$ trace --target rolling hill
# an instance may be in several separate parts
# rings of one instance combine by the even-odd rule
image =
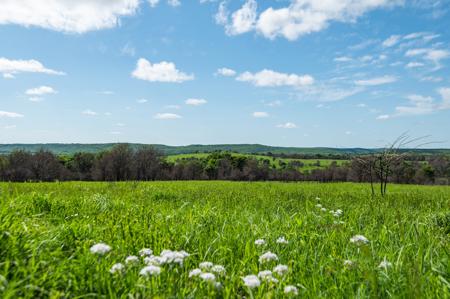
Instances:
[[[206,153],[218,151],[226,151],[249,154],[265,154],[269,153],[278,154],[297,154],[314,155],[318,154],[325,155],[344,155],[365,154],[378,151],[381,149],[353,148],[310,147],[285,147],[271,146],[256,144],[227,144],[205,145],[170,146],[158,144],[154,144],[153,146],[167,155],[174,155],[196,153]],[[77,152],[86,152],[95,153],[112,148],[117,143],[93,144],[79,144],[75,143],[71,144],[49,143],[47,144],[0,144],[0,154],[6,154],[18,149],[35,152],[41,149],[49,150],[57,154],[73,154]],[[410,151],[419,154],[427,155],[436,154],[443,154],[450,155],[450,149],[404,149],[404,151]],[[131,146],[136,148],[145,144],[140,144],[132,143]]]

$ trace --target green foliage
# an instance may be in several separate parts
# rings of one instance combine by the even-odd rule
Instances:
[[[0,298],[251,298],[284,298],[283,289],[286,285],[296,285],[301,298],[450,298],[448,215],[450,211],[450,187],[408,186],[392,185],[385,199],[371,198],[368,184],[268,183],[238,183],[217,181],[213,182],[91,183],[82,182],[60,183],[0,183]],[[112,264],[123,262],[128,255],[138,255],[138,250],[149,247],[158,255],[163,249],[184,250],[191,253],[182,266],[162,266],[161,276],[151,278],[140,277],[139,272],[144,265],[128,266],[122,275],[109,273]],[[276,284],[263,283],[260,287],[251,291],[243,285],[241,277],[274,267],[277,263],[259,264],[258,257],[267,250],[278,254],[279,263],[289,266],[289,272]],[[188,273],[205,260],[225,266],[227,274],[217,280],[223,285],[218,289],[208,283],[188,277]],[[94,255],[88,249],[100,241],[112,246],[111,252],[102,257]],[[358,234],[364,235],[370,241],[368,245],[358,247],[349,241],[351,237]],[[377,267],[385,258],[393,266],[386,269]],[[333,216],[328,210],[343,209],[341,217]],[[277,244],[276,239],[282,235],[288,240],[289,244]],[[255,245],[255,239],[266,239],[267,244],[261,247]],[[348,268],[343,265],[345,260],[352,260],[354,265]],[[316,204],[321,204],[328,211],[322,211]]]
[[[210,145],[169,146],[156,144],[152,146],[167,155],[187,154],[196,153],[209,153],[217,151],[225,151],[249,154],[266,154],[270,153],[277,154],[293,154],[316,155],[356,155],[373,153],[374,151],[378,151],[381,149],[347,148],[339,148],[313,147],[309,148],[295,147],[283,147],[269,146],[257,144],[232,144]],[[63,154],[67,154],[72,155],[79,152],[96,153],[103,151],[112,149],[116,144],[112,143],[104,144],[56,144],[0,144],[0,154],[5,154],[10,153],[14,150],[20,149],[33,152],[43,149],[51,151],[58,155]],[[434,155],[441,154],[450,155],[450,149],[411,149],[407,151],[422,155]],[[134,150],[142,146],[142,144],[130,144]]]

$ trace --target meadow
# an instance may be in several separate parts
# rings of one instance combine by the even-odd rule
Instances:
[[[346,163],[349,163],[349,160],[325,159],[302,159],[286,158],[272,157],[265,155],[250,154],[234,153],[229,153],[235,157],[244,156],[244,157],[256,159],[260,161],[268,161],[270,166],[277,169],[281,168],[282,164],[288,164],[292,162],[301,162],[303,165],[295,168],[301,172],[305,172],[310,171],[316,169],[324,169],[330,166],[334,162],[337,166],[341,166]],[[211,153],[191,153],[189,154],[184,154],[170,155],[166,157],[166,161],[176,163],[184,160],[195,159],[204,159],[208,157]]]
[[[288,298],[297,296],[308,298],[450,298],[450,187],[390,185],[386,198],[371,197],[368,184],[277,183],[213,182],[198,181],[194,182],[149,182],[105,183],[72,182],[64,183],[0,183],[0,298]]]

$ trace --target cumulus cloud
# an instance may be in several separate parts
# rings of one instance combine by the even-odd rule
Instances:
[[[154,116],[155,119],[166,120],[171,120],[183,118],[180,115],[172,113],[159,113]]]
[[[226,10],[222,5],[219,10],[221,18],[219,18],[220,22],[224,25],[228,34],[240,34],[251,31],[255,31],[270,39],[278,37],[283,37],[289,40],[295,40],[302,36],[315,32],[320,31],[328,27],[331,22],[354,22],[360,17],[369,11],[381,8],[390,7],[402,4],[404,0],[329,0],[325,1],[309,0],[291,0],[288,6],[277,8],[269,7],[258,15],[257,12],[257,4],[255,0],[248,0],[242,7],[231,15],[231,20],[229,20]]]
[[[187,99],[185,102],[186,105],[196,106],[200,106],[205,104],[208,102],[204,99],[200,99],[190,98],[191,99]]]
[[[15,118],[21,118],[25,116],[22,114],[16,113],[14,112],[0,111],[0,117]]]
[[[234,12],[231,16],[231,22],[226,25],[226,33],[230,35],[237,35],[248,32],[253,30],[256,22],[257,14],[257,4],[256,0],[248,0],[241,8]]]
[[[194,74],[187,74],[182,72],[177,69],[174,63],[170,62],[163,61],[159,63],[155,63],[153,64],[149,61],[143,58],[138,60],[136,68],[132,73],[132,77],[139,79],[152,82],[157,82],[180,83],[185,81],[194,80]]]
[[[137,103],[142,104],[146,103],[149,101],[146,99],[142,98],[140,99],[139,100],[138,98]]]
[[[386,76],[371,78],[372,79],[360,80],[355,81],[355,84],[361,86],[373,86],[382,85],[395,82],[397,81],[397,78],[394,76],[384,75]]]
[[[269,114],[266,112],[253,112],[252,116],[256,118],[265,118],[269,117]]]
[[[245,72],[239,75],[236,80],[244,82],[249,82],[256,86],[261,87],[278,87],[285,86],[294,87],[298,88],[311,85],[314,83],[314,78],[309,75],[305,75],[289,74],[276,72],[272,70],[265,69],[261,71],[256,73]]]
[[[232,77],[236,75],[236,71],[232,69],[228,68],[224,68],[226,67],[222,68],[219,68],[216,73],[216,74],[221,75],[227,77]]]
[[[293,129],[297,128],[297,125],[295,123],[289,122],[285,122],[287,123],[277,125],[278,128],[289,129]]]
[[[42,1],[30,0],[6,0],[2,1],[0,13],[0,24],[15,24],[28,27],[34,26],[57,31],[69,33],[84,33],[90,31],[116,27],[120,24],[120,17],[133,15],[140,4],[140,0],[79,0],[75,1],[71,0],[59,0],[45,1],[45,6]]]
[[[51,87],[47,86],[40,86],[40,87],[29,89],[25,92],[27,95],[36,96],[40,96],[48,94],[55,94],[58,92]]]
[[[65,75],[65,73],[47,68],[40,62],[36,60],[10,60],[4,57],[0,57],[0,73],[3,73],[4,78],[14,78],[14,74],[23,73],[41,73],[53,75]]]

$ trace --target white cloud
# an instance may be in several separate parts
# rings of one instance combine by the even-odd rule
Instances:
[[[385,47],[391,47],[395,45],[400,41],[401,37],[400,35],[391,35],[390,37],[383,41],[382,46]]]
[[[8,73],[4,73],[3,76],[3,78],[8,79],[15,79],[15,76],[12,74]]]
[[[215,20],[217,24],[222,25],[227,25],[229,17],[228,18],[229,13],[226,6],[226,2],[224,1],[220,3],[218,11],[215,16]]]
[[[27,95],[36,96],[40,96],[48,94],[55,94],[58,92],[51,87],[47,86],[40,86],[40,87],[29,89],[25,92]]]
[[[111,131],[110,134],[113,135],[120,135],[123,134],[119,131]]]
[[[0,24],[16,24],[28,27],[33,26],[69,33],[81,33],[96,30],[115,27],[120,24],[120,17],[125,16],[133,15],[136,11],[140,3],[140,0],[70,0],[59,0],[44,1],[28,0],[7,0],[2,2],[0,13]]]
[[[265,118],[269,117],[269,114],[266,112],[253,112],[252,116],[256,118]]]
[[[98,115],[98,113],[93,111],[89,109],[87,109],[83,111],[82,114],[90,116],[94,116]]]
[[[287,123],[277,125],[278,128],[289,129],[293,129],[297,128],[297,125],[295,123],[289,122],[285,122]]]
[[[426,82],[439,82],[443,81],[443,78],[442,77],[426,76],[424,77],[423,77],[419,80]]]
[[[390,118],[390,116],[386,114],[381,115],[377,116],[377,118],[375,119],[380,120],[386,120]]]
[[[149,4],[151,7],[155,7],[159,4],[160,0],[148,0]]]
[[[180,83],[186,81],[193,80],[195,75],[191,74],[189,75],[178,70],[173,62],[169,62],[163,61],[159,63],[155,63],[153,64],[144,58],[140,58],[137,63],[136,69],[132,72],[132,76],[138,79],[144,80],[152,82],[163,82]]]
[[[281,73],[270,70],[265,69],[261,71],[256,73],[245,72],[238,76],[236,80],[244,82],[249,82],[256,86],[261,87],[279,87],[283,86],[298,87],[296,88],[312,85],[314,82],[314,78],[309,75],[302,75]]]
[[[441,60],[446,59],[450,57],[450,51],[446,50],[430,48],[415,48],[417,49],[412,49],[408,50],[405,54],[406,57],[420,57],[423,59],[431,61],[438,67],[439,67]]]
[[[355,81],[355,84],[361,86],[374,86],[386,84],[396,82],[397,80],[397,78],[393,76],[392,76],[384,75],[386,76],[379,77],[363,80],[359,80]]]
[[[7,125],[2,128],[6,130],[14,129],[18,126],[15,125]]]
[[[169,120],[180,119],[181,117],[180,115],[172,113],[159,113],[154,116],[155,119],[165,120]]]
[[[450,88],[441,88],[437,90],[441,97],[441,101],[437,102],[430,96],[425,96],[414,94],[412,94],[406,97],[408,99],[409,105],[397,106],[395,109],[395,113],[391,115],[381,115],[376,118],[379,119],[387,119],[404,116],[413,116],[430,114],[442,110],[450,110]]]
[[[185,102],[186,105],[196,106],[200,106],[205,104],[208,102],[204,99],[200,99],[190,98],[191,99],[187,99]]]
[[[106,95],[112,95],[116,94],[112,91],[106,90],[104,91],[100,91],[99,94]]]
[[[22,114],[16,113],[14,112],[0,111],[0,117],[15,118],[21,118],[25,116]]]
[[[304,35],[320,31],[328,27],[331,22],[354,22],[365,13],[375,9],[394,6],[403,3],[403,0],[328,0],[324,1],[310,0],[291,0],[290,5],[279,8],[270,7],[258,15],[256,10],[257,4],[255,0],[248,0],[243,7],[233,13],[230,21],[227,13],[223,6],[218,11],[222,13],[215,16],[219,24],[224,24],[228,34],[240,34],[254,30],[267,38],[272,39],[280,36],[290,40],[295,40]]]
[[[274,101],[268,102],[264,102],[264,105],[270,107],[278,107],[282,105],[282,102],[280,100],[276,100]]]
[[[353,60],[352,58],[345,56],[341,56],[343,57],[338,57],[334,58],[334,61],[337,62],[349,62]]]
[[[236,75],[236,71],[232,69],[227,68],[223,67],[225,68],[219,68],[216,73],[223,76],[228,77],[232,77]]]
[[[407,64],[406,67],[407,68],[414,68],[423,67],[424,65],[423,63],[417,62],[411,62]]]
[[[141,98],[143,99],[139,99],[138,98],[137,103],[142,104],[146,103],[149,101],[147,99]]]
[[[4,78],[14,78],[13,74],[24,73],[28,72],[29,73],[41,73],[53,75],[66,75],[63,72],[57,71],[44,67],[42,63],[36,60],[11,60],[1,57],[0,58],[0,73],[3,73]]]
[[[231,16],[231,23],[226,24],[226,33],[230,35],[237,35],[248,32],[253,30],[256,22],[257,14],[256,9],[257,11],[257,4],[256,0],[247,0],[247,2],[238,10],[234,12]]]

